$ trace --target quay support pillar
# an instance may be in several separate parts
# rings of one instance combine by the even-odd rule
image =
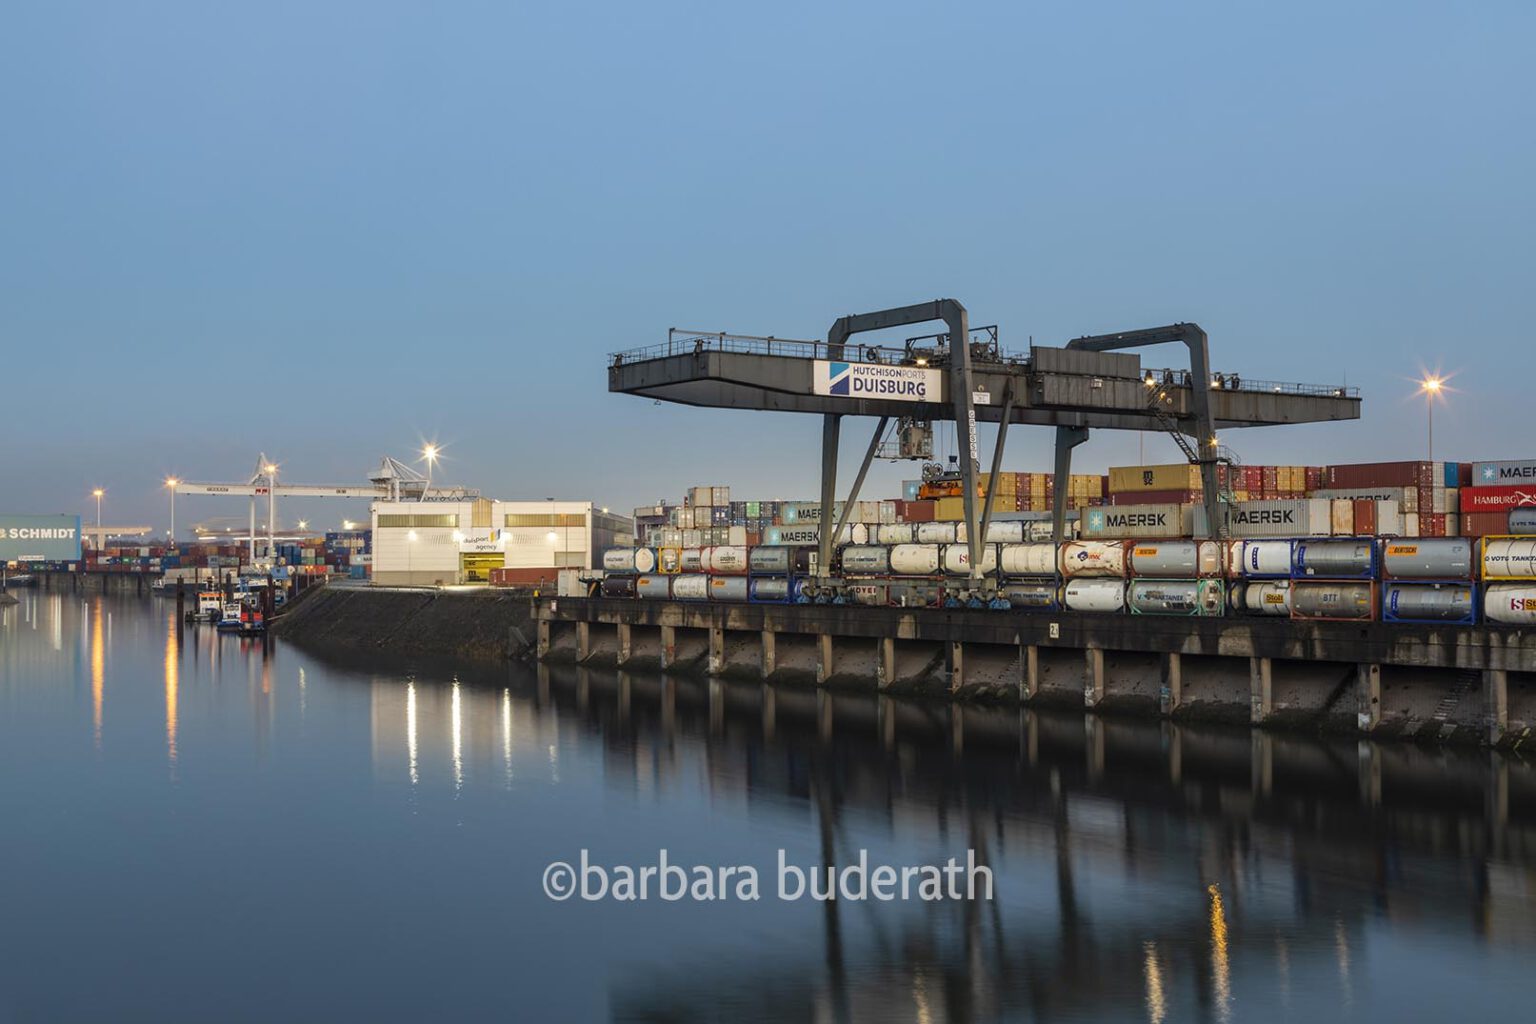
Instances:
[[[725,660],[725,632],[723,626],[713,625],[708,629],[708,672],[711,676],[718,675],[723,671]]]
[[[964,646],[962,641],[950,641],[949,646],[949,689],[951,693],[958,691],[964,684],[965,679],[964,664]]]
[[[1030,701],[1038,694],[1040,686],[1039,649],[1037,645],[1023,645],[1020,661],[1021,667],[1020,692],[1021,701]]]
[[[1163,655],[1163,683],[1160,693],[1160,710],[1163,715],[1172,715],[1182,704],[1182,654],[1174,652]]]
[[[877,641],[877,685],[879,689],[886,689],[895,681],[896,665],[896,656],[895,639],[891,637],[884,637]]]
[[[1372,662],[1358,665],[1357,676],[1357,723],[1360,731],[1369,733],[1375,730],[1381,721],[1381,666]]]
[[[1269,718],[1273,710],[1273,678],[1272,659],[1267,657],[1252,657],[1250,661],[1250,680],[1251,724],[1261,724]]]
[[[816,679],[817,685],[825,685],[832,675],[834,670],[834,658],[835,654],[832,635],[823,633],[818,636],[818,653]]]
[[[1086,648],[1085,653],[1085,672],[1084,703],[1087,708],[1097,707],[1104,700],[1105,690],[1105,678],[1104,651],[1099,648]]]
[[[620,622],[617,626],[617,666],[623,666],[628,663],[632,656],[632,625]]]
[[[546,619],[542,619],[537,622],[536,658],[541,661],[545,659],[550,651],[552,627],[550,622]]]
[[[1504,739],[1508,728],[1508,671],[1503,669],[1490,669],[1483,672],[1483,684],[1487,742],[1491,745],[1497,745]]]
[[[659,627],[660,631],[660,667],[664,671],[674,665],[676,657],[676,627],[663,625]]]
[[[776,633],[771,630],[762,630],[761,635],[761,660],[760,664],[762,677],[767,680],[776,670]]]
[[[590,639],[590,623],[580,620],[577,624],[577,659],[578,663],[586,661],[591,654]]]

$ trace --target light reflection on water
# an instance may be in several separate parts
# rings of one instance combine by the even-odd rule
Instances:
[[[35,593],[0,611],[0,824],[0,1019],[215,1019],[1032,1020],[1224,1021],[1493,1015],[1517,1008],[1536,943],[1536,776],[1524,762],[1494,755],[935,704],[583,670],[333,666],[294,650],[177,626],[169,603]],[[551,904],[537,891],[541,867],[585,848],[601,863],[652,863],[660,847],[687,863],[758,865],[771,891],[775,849],[797,862],[929,863],[971,848],[998,873],[994,904]]]

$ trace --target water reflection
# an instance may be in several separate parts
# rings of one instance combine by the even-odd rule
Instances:
[[[105,648],[104,621],[106,614],[103,600],[97,597],[89,617],[91,625],[90,660],[90,670],[92,705],[93,742],[99,751],[102,741],[105,674]]]
[[[180,625],[172,613],[168,618],[165,645],[164,668],[165,708],[165,724],[167,755],[170,766],[174,771],[177,759],[177,727],[180,656],[178,632]]]

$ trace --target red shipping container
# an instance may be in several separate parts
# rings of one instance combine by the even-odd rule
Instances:
[[[1427,537],[1446,537],[1446,515],[1442,513],[1420,513],[1420,519],[1421,535]]]
[[[1443,480],[1437,481],[1434,476],[1432,462],[1393,462],[1327,466],[1325,476],[1327,488],[1422,487],[1433,487],[1437,482],[1443,484]]]
[[[1358,536],[1366,537],[1375,536],[1378,530],[1377,503],[1372,499],[1357,499],[1353,501],[1354,533]]]
[[[1508,533],[1509,517],[1507,512],[1480,512],[1461,515],[1461,535],[1469,537],[1478,537]]]
[[[1472,473],[1473,467],[1473,463],[1458,463],[1458,487],[1467,487],[1473,485]]]
[[[1465,487],[1460,490],[1460,510],[1465,513],[1473,513],[1503,511],[1518,507],[1536,506],[1536,485],[1526,486]]]
[[[903,501],[900,508],[900,518],[905,522],[933,522],[936,514],[936,504],[933,500]]]
[[[1309,493],[1322,488],[1324,477],[1324,467],[1314,466],[1305,467],[1306,488]]]

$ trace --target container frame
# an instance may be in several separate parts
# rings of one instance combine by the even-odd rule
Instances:
[[[1478,547],[1478,560],[1477,567],[1480,579],[1485,582],[1536,582],[1536,573],[1529,575],[1488,575],[1485,571],[1487,555],[1487,545],[1489,541],[1517,541],[1536,542],[1536,535],[1500,534],[1498,535],[1488,535],[1481,538]]]
[[[1347,537],[1320,537],[1296,539],[1292,541],[1292,580],[1323,582],[1344,582],[1379,581],[1381,572],[1380,538],[1359,536]],[[1327,544],[1336,543],[1363,543],[1368,545],[1371,553],[1370,564],[1367,571],[1358,575],[1348,575],[1332,574],[1325,576],[1308,575],[1302,572],[1299,562],[1302,545],[1307,543]]]
[[[1482,589],[1476,580],[1436,579],[1408,579],[1394,578],[1383,581],[1379,589],[1380,621],[1387,623],[1458,626],[1474,626],[1482,617]],[[1388,593],[1392,586],[1447,586],[1468,588],[1472,593],[1468,616],[1457,619],[1420,619],[1399,616],[1388,612]]]
[[[1373,579],[1349,578],[1302,578],[1293,580],[1291,620],[1296,621],[1312,621],[1358,623],[1379,621],[1380,603],[1380,583]],[[1300,612],[1297,607],[1295,583],[1338,584],[1357,585],[1363,583],[1367,585],[1370,591],[1367,607],[1371,613],[1366,617],[1346,616],[1309,615]]]

